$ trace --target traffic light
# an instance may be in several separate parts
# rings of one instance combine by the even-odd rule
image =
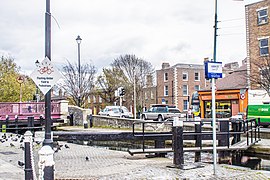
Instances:
[[[123,88],[122,87],[121,92],[122,96],[125,95],[125,89]]]
[[[119,96],[121,96],[125,95],[125,89],[122,87],[120,87],[119,90]]]

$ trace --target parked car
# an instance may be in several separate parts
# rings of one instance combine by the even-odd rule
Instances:
[[[141,119],[146,120],[155,120],[162,121],[176,116],[177,117],[185,117],[184,114],[181,113],[179,109],[174,106],[164,105],[166,104],[163,104],[159,105],[153,105],[146,111],[142,113],[141,118]]]
[[[125,106],[106,106],[103,110],[98,113],[100,115],[106,116],[117,117],[129,118],[133,117],[132,112],[131,114]]]

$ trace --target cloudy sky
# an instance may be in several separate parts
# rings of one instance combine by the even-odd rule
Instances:
[[[52,26],[52,60],[58,68],[65,64],[67,59],[72,62],[77,62],[78,51],[77,44],[75,40],[78,34],[82,37],[81,50],[81,62],[91,62],[99,69],[110,65],[113,60],[121,55],[128,54],[134,54],[139,57],[151,62],[155,69],[160,69],[162,62],[168,62],[172,65],[179,63],[198,63],[202,64],[204,58],[208,57],[212,58],[213,52],[214,0],[51,0]],[[1,2],[0,13],[0,54],[10,56],[14,58],[16,63],[21,67],[22,73],[30,74],[35,66],[34,62],[38,59],[43,61],[45,54],[45,0],[7,0]],[[257,0],[234,1],[232,0],[218,0],[218,15],[219,25],[217,47],[217,61],[221,61],[225,63],[236,61],[241,62],[246,56],[245,15],[245,5],[251,3],[259,1]]]

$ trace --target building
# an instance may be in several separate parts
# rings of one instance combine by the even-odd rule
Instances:
[[[248,80],[248,84],[250,89],[261,89],[260,85],[254,83],[250,77],[253,77],[262,73],[263,68],[258,68],[257,63],[262,63],[269,59],[269,45],[270,29],[269,16],[270,4],[270,0],[265,0],[246,5],[246,31],[247,37],[246,41],[247,47],[247,60]],[[260,76],[257,77],[260,78]]]
[[[186,111],[189,109],[191,100],[190,98],[193,92],[197,91],[210,85],[209,81],[205,80],[204,69],[204,65],[192,64],[184,64],[180,63],[172,66],[168,63],[162,63],[162,69],[156,71],[157,83],[157,103],[169,104],[173,104],[177,106],[181,111]]]
[[[219,79],[216,83],[216,90],[215,94],[216,102],[216,118],[228,118],[235,115],[239,113],[245,114],[247,109],[248,101],[247,75],[247,67],[246,60],[242,61],[242,65],[243,64],[240,68],[233,70],[223,78]],[[212,113],[212,90],[208,89],[198,91],[200,102],[200,114],[202,118],[211,118],[212,116],[211,111]],[[229,67],[226,64],[225,67]]]
[[[143,93],[142,98],[143,102],[142,103],[145,108],[147,108],[151,106],[151,104],[157,104],[157,89],[156,85],[154,85],[153,81],[153,77],[152,75],[148,75],[147,78],[146,82],[146,86],[147,87],[143,88],[143,92],[141,93]]]

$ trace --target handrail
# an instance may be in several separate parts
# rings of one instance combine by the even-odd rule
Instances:
[[[227,143],[228,149],[230,146],[230,138],[231,136],[238,137],[237,142],[241,141],[240,140],[241,135],[246,135],[247,139],[247,145],[248,147],[250,143],[249,140],[251,140],[252,145],[260,140],[260,129],[259,125],[260,119],[258,119],[258,124],[255,118],[251,118],[253,119],[240,120],[236,120],[239,125],[239,130],[235,132],[231,130],[230,129],[230,124],[232,124],[231,120],[229,119],[217,119],[217,123],[224,122],[229,122],[228,124],[227,131],[217,131],[216,135],[227,135],[228,139]],[[172,127],[172,122],[170,121],[161,122],[157,121],[142,121],[138,122],[134,122],[132,128],[133,126],[133,136],[142,136],[143,149],[143,153],[145,149],[145,138],[150,136],[153,137],[164,135],[172,135],[172,131],[166,132],[147,131],[145,128],[147,127],[146,124],[170,124]],[[200,136],[201,141],[202,139],[203,135],[212,135],[212,131],[203,131],[199,132],[189,131],[190,132],[184,131],[183,133],[183,137],[194,136]],[[211,122],[211,120],[209,119],[203,119],[200,121],[191,120],[183,121],[184,125],[186,123],[195,122],[199,122],[200,125],[202,129],[202,126],[207,122]],[[142,124],[142,127],[141,132],[135,132],[135,125],[137,124]],[[202,148],[202,143],[200,146],[201,150]]]

